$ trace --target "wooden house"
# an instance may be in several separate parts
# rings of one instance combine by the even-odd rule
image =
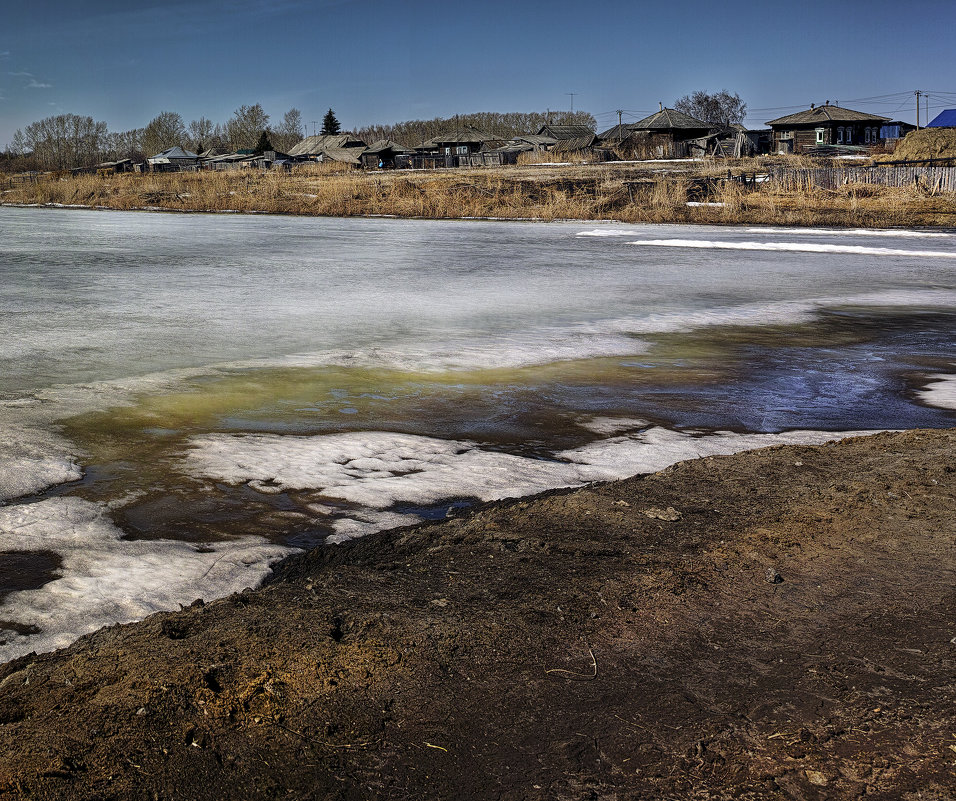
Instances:
[[[709,123],[692,117],[674,109],[662,107],[659,111],[626,127],[630,130],[630,137],[620,146],[629,150],[632,156],[640,158],[683,158],[691,155],[690,141],[705,138],[712,133],[715,127]]]
[[[396,167],[396,157],[403,156],[408,156],[414,153],[413,150],[389,139],[383,139],[375,142],[362,152],[361,157],[362,166],[368,168],[392,169]]]
[[[538,132],[538,136],[544,136],[552,138],[558,141],[581,139],[585,137],[594,137],[595,133],[589,126],[580,124],[560,125],[546,124]]]
[[[171,172],[196,169],[199,162],[199,155],[178,146],[167,149],[147,159],[148,169],[154,172]]]
[[[425,154],[448,155],[466,155],[478,152],[500,142],[499,138],[467,125],[452,130],[444,132],[424,142],[414,149],[420,153]]]
[[[318,162],[333,161],[359,165],[361,155],[367,148],[367,143],[349,134],[338,134],[336,135],[319,135],[307,137],[291,148],[288,155],[290,160],[300,162],[311,161]]]
[[[812,105],[809,109],[767,122],[771,129],[773,140],[772,152],[779,154],[800,153],[826,146],[873,146],[881,144],[880,127],[891,118],[831,105],[828,100],[823,106]]]

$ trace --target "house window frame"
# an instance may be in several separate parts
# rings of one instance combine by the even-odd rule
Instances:
[[[845,136],[845,127],[841,126],[837,128],[837,144],[843,144]]]
[[[851,126],[847,126],[845,130],[845,139],[844,143],[848,145],[852,145],[852,132],[853,130]]]
[[[456,149],[456,155],[466,155],[469,153],[469,149],[467,145],[459,145]]]
[[[865,129],[865,144],[871,144],[871,129],[868,125]]]
[[[815,128],[816,140],[816,144],[825,144],[825,131],[826,129],[822,127]]]

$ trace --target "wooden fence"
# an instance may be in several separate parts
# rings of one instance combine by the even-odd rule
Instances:
[[[956,167],[931,165],[917,166],[888,166],[848,167],[827,167],[807,169],[772,167],[768,169],[770,182],[777,188],[787,191],[800,191],[816,188],[837,189],[848,184],[866,184],[897,187],[916,186],[931,193],[956,193]]]

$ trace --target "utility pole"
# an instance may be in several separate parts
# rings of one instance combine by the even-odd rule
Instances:
[[[574,110],[573,103],[573,99],[576,93],[572,92],[568,92],[570,93],[565,93],[570,96],[570,112],[573,116]]]
[[[618,109],[616,112],[618,114],[619,120],[619,129],[618,133],[619,135],[622,131],[622,118],[623,110]]]
[[[916,102],[916,130],[919,130],[920,126],[920,98],[921,94],[922,94],[920,90],[915,90]]]

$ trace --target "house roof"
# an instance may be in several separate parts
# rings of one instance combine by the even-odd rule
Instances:
[[[618,124],[607,130],[598,134],[598,138],[602,140],[622,141],[630,136],[631,130],[630,125],[624,124]]]
[[[380,153],[390,150],[395,153],[412,153],[415,151],[389,139],[382,139],[375,142],[366,149],[363,153]]]
[[[167,161],[171,159],[199,159],[198,155],[179,146],[174,146],[163,151],[149,158],[148,161],[153,162],[160,162]]]
[[[538,132],[539,135],[543,135],[551,137],[557,140],[572,139],[594,135],[594,132],[587,125],[575,124],[569,125],[544,125]]]
[[[811,107],[810,109],[769,121],[765,124],[772,126],[823,124],[829,122],[888,122],[890,118],[864,112],[857,111],[833,105],[826,104],[819,106]]]
[[[319,155],[333,148],[366,148],[365,142],[348,134],[338,134],[336,135],[318,135],[307,137],[294,146],[289,152],[289,156],[300,156]]]
[[[710,123],[697,119],[671,108],[663,108],[662,110],[627,126],[631,131],[640,130],[707,130],[715,126]]]
[[[928,123],[926,127],[956,127],[956,109],[945,109],[931,121]]]
[[[593,146],[597,138],[592,131],[587,136],[583,136],[570,139],[563,139],[558,141],[554,148],[554,152],[572,152],[589,148]]]
[[[322,153],[323,159],[339,162],[355,164],[360,164],[360,156],[367,150],[363,147],[331,147],[325,149]]]
[[[557,142],[556,138],[550,136],[538,134],[524,134],[513,137],[509,142],[519,144],[527,144],[540,147],[553,145]]]

